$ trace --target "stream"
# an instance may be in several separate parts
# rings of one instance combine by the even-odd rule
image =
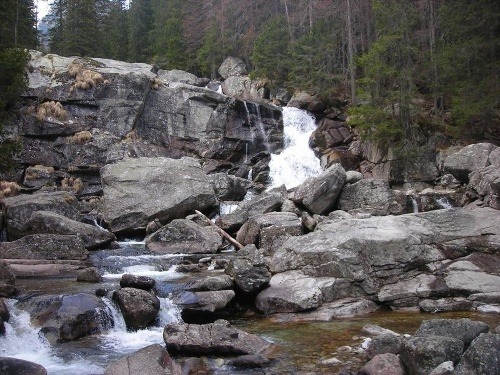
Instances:
[[[6,326],[6,335],[0,337],[0,356],[10,356],[35,362],[44,366],[51,375],[87,375],[102,374],[111,362],[151,344],[164,344],[162,334],[165,324],[182,321],[179,309],[172,303],[171,293],[183,288],[190,275],[174,271],[176,266],[186,259],[187,255],[155,255],[147,252],[142,240],[127,240],[119,243],[120,249],[93,251],[89,261],[100,270],[104,280],[99,284],[80,283],[70,279],[18,279],[15,284],[25,295],[50,294],[71,294],[83,292],[94,293],[97,288],[109,291],[104,299],[107,307],[102,319],[113,319],[115,325],[110,330],[81,339],[51,346],[37,328],[31,325],[29,314],[16,308],[14,300],[6,300],[11,316]],[[382,311],[365,316],[322,323],[280,323],[272,318],[265,318],[253,311],[229,318],[233,325],[248,332],[258,334],[277,344],[274,354],[278,359],[270,371],[274,374],[335,374],[346,366],[358,370],[366,361],[361,348],[367,337],[361,328],[368,324],[376,324],[400,333],[413,334],[423,320],[439,318],[460,318],[465,317],[486,322],[493,329],[500,324],[500,313],[485,314],[470,312],[431,314],[397,311]],[[322,172],[319,162],[307,145],[310,133],[315,129],[314,119],[304,111],[293,109],[284,109],[286,148],[280,155],[272,155],[271,167],[272,187],[284,184],[289,188],[295,187],[307,178]],[[161,302],[159,317],[153,327],[136,331],[127,331],[123,318],[116,305],[111,300],[112,290],[119,288],[120,277],[125,273],[147,276],[155,278],[157,295]],[[215,374],[263,374],[265,370],[246,370],[236,371],[221,366]],[[224,272],[211,266],[199,276]],[[224,208],[229,212],[234,206]]]

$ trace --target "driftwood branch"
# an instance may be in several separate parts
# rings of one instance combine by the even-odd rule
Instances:
[[[219,227],[215,224],[205,215],[199,211],[195,209],[195,213],[201,217],[210,225],[216,229],[219,234],[225,238],[231,243],[238,249],[242,249],[244,246],[237,241],[221,228]]]

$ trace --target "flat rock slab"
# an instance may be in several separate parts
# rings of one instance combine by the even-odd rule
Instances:
[[[181,353],[184,355],[212,355],[231,356],[253,354],[264,354],[271,344],[259,336],[242,331],[231,326],[229,322],[224,320],[218,320],[213,323],[201,325],[191,324],[169,324],[165,326],[163,334],[167,349],[170,353]]]
[[[7,259],[25,259],[48,260],[83,260],[87,258],[88,252],[85,248],[83,240],[79,237],[75,235],[36,234],[27,236],[12,242],[4,242],[0,243],[0,258]]]

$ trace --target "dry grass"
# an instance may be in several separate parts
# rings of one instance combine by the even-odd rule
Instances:
[[[16,182],[4,181],[0,181],[0,199],[1,199],[17,195],[21,188]]]
[[[67,137],[68,143],[82,144],[86,143],[91,140],[92,140],[93,136],[92,135],[89,131],[80,131],[71,136]]]
[[[46,175],[50,175],[54,174],[55,171],[53,167],[47,167],[39,165],[35,165],[35,167],[28,167],[26,170],[25,175],[25,179],[28,180],[33,180],[38,179],[41,175],[45,174]]]
[[[65,110],[60,102],[52,101],[48,101],[39,105],[36,109],[36,116],[37,120],[42,121],[52,118],[53,119],[61,121],[66,121],[68,118],[68,112]]]
[[[156,78],[151,79],[151,85],[152,89],[157,90],[163,85],[163,83],[159,78],[155,77]]]
[[[80,178],[75,178],[71,177],[69,178],[64,178],[61,182],[61,189],[67,191],[72,191],[76,193],[80,191],[82,189],[83,185],[83,184]]]
[[[96,86],[101,83],[107,83],[101,74],[97,72],[87,69],[78,63],[73,62],[68,68],[68,73],[70,77],[75,78],[75,81],[70,91],[77,89],[87,90]]]

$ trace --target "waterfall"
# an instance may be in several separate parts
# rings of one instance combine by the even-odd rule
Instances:
[[[308,178],[320,174],[322,170],[319,159],[315,155],[313,151],[309,146],[309,138],[312,132],[316,129],[315,118],[307,112],[296,108],[285,107],[283,110],[284,134],[285,140],[284,150],[279,154],[271,154],[270,171],[271,187],[276,187],[284,184],[289,189],[299,185]]]
[[[437,205],[442,208],[445,209],[453,208],[453,206],[447,198],[448,197],[443,196],[441,197],[435,197],[434,199]]]
[[[5,300],[10,314],[10,318],[8,323],[4,323],[6,327],[6,334],[0,337],[0,356],[12,357],[34,362],[40,364],[45,367],[49,374],[68,375],[72,375],[76,374],[83,375],[99,374],[104,372],[104,368],[88,360],[77,355],[69,361],[65,360],[59,356],[56,350],[50,344],[40,332],[40,329],[31,326],[31,318],[28,312],[16,308],[15,304],[16,300]]]
[[[257,143],[260,141],[265,148],[266,152],[270,150],[269,141],[268,135],[266,134],[260,110],[259,104],[243,101],[244,106],[246,113],[248,125],[255,128],[256,134],[252,131],[252,143]]]

